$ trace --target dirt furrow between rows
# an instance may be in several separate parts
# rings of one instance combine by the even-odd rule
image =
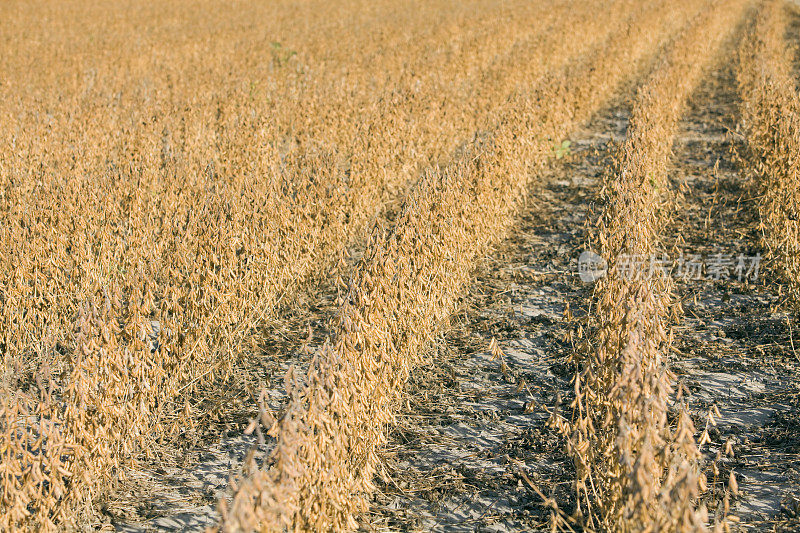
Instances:
[[[548,411],[568,393],[571,370],[568,359],[573,347],[569,337],[586,309],[575,308],[575,302],[588,302],[591,286],[579,280],[577,262],[585,241],[585,218],[596,195],[609,141],[624,137],[630,105],[618,101],[571,137],[570,154],[550,169],[530,192],[530,197],[510,237],[484,263],[433,357],[412,374],[408,402],[387,447],[387,469],[371,511],[371,526],[378,530],[459,531],[527,531],[545,528],[550,515],[541,497],[535,493],[528,480],[549,496],[553,492],[561,504],[572,498],[573,467],[563,453],[563,442],[547,425]],[[526,481],[518,466],[524,462],[525,468]]]
[[[273,443],[267,436],[261,443],[257,432],[247,435],[241,431],[256,414],[253,408],[261,402],[276,414],[284,411],[287,400],[284,378],[291,367],[305,369],[313,352],[319,349],[331,333],[330,328],[339,296],[337,288],[332,283],[323,283],[316,291],[300,296],[282,309],[279,317],[266,321],[259,332],[264,341],[256,347],[254,356],[240,366],[235,386],[220,387],[208,402],[209,407],[201,426],[185,432],[178,447],[164,448],[156,459],[134,469],[104,510],[117,531],[130,533],[146,531],[204,531],[219,520],[218,501],[227,494],[229,480],[238,473],[245,458],[251,451],[257,457],[263,457],[272,449]]]
[[[707,428],[710,441],[703,446],[709,483],[709,508],[719,504],[721,493],[733,470],[739,493],[732,502],[732,512],[739,517],[745,530],[794,531],[800,526],[797,517],[800,480],[800,418],[797,381],[798,361],[797,323],[780,305],[779,290],[760,258],[758,210],[753,198],[754,190],[736,164],[731,150],[741,150],[741,137],[735,134],[739,105],[733,64],[713,74],[695,96],[674,149],[673,185],[684,192],[676,210],[677,216],[670,233],[673,248],[667,255],[685,315],[676,328],[674,369],[688,390],[688,403],[699,431]],[[726,442],[732,443],[733,457],[724,456]]]

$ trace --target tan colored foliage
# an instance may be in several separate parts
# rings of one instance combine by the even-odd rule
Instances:
[[[517,199],[521,199],[535,169],[547,159],[554,139],[562,138],[608,100],[625,80],[634,75],[642,61],[651,58],[662,39],[682,25],[689,13],[688,6],[656,2],[644,5],[627,5],[631,18],[615,22],[618,30],[598,46],[589,46],[560,72],[526,76],[529,86],[505,106],[495,128],[464,151],[461,159],[430,173],[412,191],[393,227],[387,230],[376,229],[352,281],[347,299],[341,310],[336,338],[315,357],[305,383],[289,384],[291,401],[283,420],[271,424],[268,431],[278,442],[267,465],[251,465],[249,476],[238,484],[232,505],[223,509],[223,529],[228,531],[251,530],[277,531],[284,527],[306,530],[341,530],[355,527],[354,515],[364,509],[379,462],[377,455],[411,367],[419,362],[421,352],[451,310],[455,297],[469,279],[474,262],[488,245],[500,238],[513,217]],[[261,420],[273,421],[272,415],[266,412]]]
[[[568,435],[568,450],[576,465],[577,477],[578,514],[585,529],[600,531],[695,531],[705,529],[708,516],[703,508],[697,509],[697,499],[703,485],[697,462],[699,453],[694,440],[695,428],[685,411],[674,426],[667,421],[668,406],[674,399],[673,375],[668,368],[670,311],[680,312],[679,304],[672,301],[672,288],[668,274],[656,270],[653,276],[627,272],[622,265],[623,258],[636,255],[647,258],[657,254],[661,230],[669,216],[670,194],[667,176],[673,140],[689,96],[743,17],[748,2],[736,0],[710,2],[701,14],[677,37],[650,78],[639,91],[631,116],[627,140],[621,145],[603,193],[604,209],[594,229],[594,237],[608,263],[609,275],[599,281],[595,289],[596,306],[592,316],[598,327],[577,356],[578,372],[573,380],[576,394],[571,424],[557,415],[552,422]]]
[[[800,156],[800,98],[792,68],[793,52],[787,45],[785,37],[787,17],[781,2],[767,1],[742,45],[740,53],[739,88],[742,101],[742,119],[748,148],[744,160],[746,170],[756,179],[764,240],[770,262],[786,287],[789,304],[796,311],[800,311],[800,168],[797,161]]]
[[[91,506],[139,455],[152,453],[154,440],[180,433],[201,416],[202,391],[232,377],[237,361],[251,353],[252,332],[280,303],[316,277],[347,274],[340,266],[349,248],[360,243],[373,220],[390,216],[421,169],[445,163],[494,119],[495,112],[514,94],[529,65],[554,69],[579,47],[604,38],[601,22],[621,13],[623,2],[598,19],[589,4],[562,1],[546,6],[522,2],[355,2],[306,2],[220,2],[132,3],[124,7],[88,2],[66,2],[53,5],[6,3],[0,9],[4,23],[28,30],[8,35],[2,43],[2,129],[0,140],[0,262],[0,327],[3,478],[0,505],[4,527],[51,527],[91,522]],[[570,29],[557,22],[568,13],[589,32],[585,42],[566,38]]]
[[[630,139],[623,149],[600,232],[609,258],[625,250],[646,254],[655,247],[669,147],[684,101],[742,13],[746,0],[695,3],[691,0],[589,0],[348,1],[193,1],[107,3],[83,0],[46,3],[13,1],[0,4],[0,20],[17,31],[0,34],[0,428],[0,530],[54,530],[96,525],[97,507],[135,462],[199,421],[205,391],[235,379],[238,365],[257,351],[259,326],[286,302],[323,278],[349,279],[332,340],[316,355],[306,376],[287,375],[288,409],[280,421],[262,408],[260,422],[278,442],[266,465],[249,464],[219,525],[223,530],[341,530],[354,528],[381,466],[378,455],[410,371],[447,318],[482,254],[502,237],[532,181],[563,139],[652,63],[675,32],[682,32],[639,96]],[[601,326],[593,370],[581,376],[572,445],[579,471],[578,488],[588,527],[636,530],[636,520],[664,529],[682,529],[703,522],[692,504],[699,488],[691,422],[684,416],[675,430],[664,421],[672,378],[664,364],[669,283],[631,285],[611,279],[599,288]],[[670,504],[681,511],[671,519],[663,513]],[[354,270],[349,254],[364,251]]]

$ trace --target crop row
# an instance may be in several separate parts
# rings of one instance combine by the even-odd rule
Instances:
[[[670,324],[673,313],[681,315],[680,304],[674,300],[670,276],[656,271],[653,276],[628,276],[620,265],[623,257],[635,254],[647,257],[657,254],[661,243],[661,231],[670,218],[672,198],[668,176],[672,146],[689,97],[743,19],[749,2],[738,0],[709,2],[701,15],[676,38],[647,82],[640,88],[631,115],[627,137],[617,152],[602,193],[603,211],[593,227],[592,238],[608,263],[608,274],[595,286],[592,333],[576,355],[575,396],[572,421],[556,417],[553,422],[568,436],[568,450],[576,468],[577,515],[586,529],[605,531],[696,531],[705,529],[709,514],[696,503],[705,483],[698,464],[699,455],[693,423],[684,410],[673,424],[668,419],[668,410],[674,400],[674,376],[668,367],[672,336]]]
[[[800,311],[800,169],[797,164],[800,157],[800,97],[797,90],[792,54],[786,42],[786,20],[785,7],[780,2],[768,1],[764,6],[743,43],[740,51],[739,90],[742,103],[742,121],[746,135],[745,170],[756,180],[764,241],[770,261],[786,290],[786,298],[795,312]]]

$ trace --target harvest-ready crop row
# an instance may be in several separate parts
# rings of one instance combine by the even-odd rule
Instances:
[[[793,57],[785,37],[787,29],[785,8],[780,1],[768,1],[764,6],[743,42],[740,54],[739,86],[742,103],[742,119],[748,148],[743,159],[745,168],[756,180],[765,245],[770,259],[787,290],[786,298],[795,311],[800,310],[800,165],[800,97],[792,67]]]
[[[680,313],[680,305],[673,301],[670,279],[667,273],[655,272],[655,276],[628,275],[621,266],[624,257],[634,255],[650,257],[658,253],[662,230],[670,216],[670,184],[667,178],[672,145],[689,97],[745,15],[748,1],[715,1],[673,41],[662,62],[638,92],[625,142],[620,146],[604,189],[604,210],[596,223],[594,237],[608,263],[609,273],[595,288],[596,307],[592,315],[597,327],[577,356],[578,371],[574,379],[573,421],[560,420],[556,423],[569,437],[568,449],[576,465],[578,506],[585,526],[597,531],[694,531],[704,528],[709,517],[704,509],[697,509],[697,498],[704,485],[697,461],[699,456],[693,423],[684,411],[674,428],[667,420],[668,407],[674,399],[674,376],[669,369],[671,307]]]

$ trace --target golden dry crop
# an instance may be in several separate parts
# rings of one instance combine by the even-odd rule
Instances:
[[[786,15],[780,2],[768,2],[759,15],[742,46],[740,57],[739,86],[742,103],[743,122],[748,148],[743,159],[745,166],[757,181],[765,245],[775,266],[787,288],[786,298],[795,309],[800,309],[800,179],[797,162],[800,146],[800,100],[792,70],[792,54],[783,36],[787,32]]]
[[[598,531],[700,531],[714,524],[699,500],[705,489],[694,423],[688,412],[667,418],[676,398],[669,358],[671,316],[680,314],[669,279],[631,280],[614,275],[621,254],[653,254],[673,208],[667,175],[673,142],[690,96],[745,26],[751,38],[742,41],[739,80],[748,150],[743,161],[759,183],[766,247],[793,301],[798,295],[797,94],[778,4],[741,0],[555,0],[547,3],[509,0],[211,2],[207,0],[115,4],[89,0],[14,2],[0,4],[0,214],[0,530],[71,530],[101,528],[128,479],[174,450],[199,447],[184,434],[207,421],[210,399],[219,388],[247,387],[263,378],[253,367],[270,338],[266,325],[321,291],[338,291],[337,312],[326,318],[331,335],[300,368],[290,367],[281,411],[250,405],[251,422],[231,406],[225,425],[271,440],[267,458],[248,455],[219,505],[217,528],[224,531],[355,530],[370,508],[390,431],[406,398],[406,382],[447,326],[479,263],[512,229],[531,189],[569,150],[568,137],[614,101],[638,86],[626,137],[608,170],[593,237],[612,270],[594,289],[596,331],[575,354],[573,417],[551,416],[574,465],[575,509],[572,517],[555,511],[552,527]],[[728,528],[727,510],[714,523]]]
[[[648,82],[639,90],[630,121],[627,139],[620,147],[603,193],[605,206],[596,226],[594,237],[609,265],[610,275],[599,282],[595,289],[597,330],[577,359],[579,369],[574,378],[576,396],[573,421],[562,428],[569,436],[568,448],[576,464],[579,501],[587,526],[594,530],[637,531],[694,531],[704,529],[709,517],[704,509],[694,510],[700,489],[699,455],[694,439],[695,429],[686,412],[681,413],[677,428],[671,428],[666,415],[674,393],[673,376],[668,366],[671,337],[669,319],[671,302],[671,282],[665,271],[657,271],[654,276],[628,275],[620,259],[636,255],[649,258],[657,253],[661,229],[669,216],[670,186],[667,176],[672,143],[688,97],[744,15],[748,2],[714,2],[671,44],[662,63],[658,65]]]

